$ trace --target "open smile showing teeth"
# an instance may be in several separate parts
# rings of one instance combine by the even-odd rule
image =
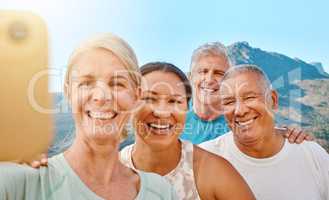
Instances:
[[[171,125],[167,124],[162,125],[153,123],[149,123],[148,126],[150,126],[152,128],[162,130],[170,129],[171,127]]]
[[[201,90],[207,93],[212,93],[218,91],[218,89],[214,88],[205,87],[201,86],[201,88],[200,86]]]
[[[172,133],[172,131],[171,131],[173,127],[173,125],[169,124],[163,124],[151,123],[147,123],[147,125],[152,133],[156,135],[168,135]]]
[[[242,127],[251,125],[255,120],[257,117],[256,117],[254,118],[253,118],[247,121],[235,121],[235,122],[238,126],[242,126]]]
[[[89,117],[94,119],[101,120],[109,120],[115,118],[117,115],[117,113],[113,111],[104,112],[100,112],[88,111],[87,113]]]
[[[217,91],[213,89],[203,88],[203,91],[211,93],[209,92],[214,92]]]

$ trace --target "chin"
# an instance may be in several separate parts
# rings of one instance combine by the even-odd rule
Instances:
[[[258,139],[260,137],[257,137],[257,133],[250,129],[245,131],[241,130],[240,131],[239,129],[235,131],[235,133],[236,137],[240,143],[247,145],[251,145],[255,143]]]
[[[119,137],[119,133],[116,131],[110,130],[106,130],[106,127],[101,127],[98,126],[94,127],[84,127],[83,129],[85,133],[88,138],[97,139],[105,139],[105,140],[117,138]]]
[[[160,135],[151,133],[147,136],[142,137],[142,139],[147,145],[153,149],[158,150],[164,150],[170,148],[175,141],[179,139],[175,136],[175,133],[168,134],[164,135]]]
[[[218,99],[218,97],[215,97],[211,96],[209,97],[205,97],[207,98],[203,97],[199,98],[201,103],[204,104],[209,105],[216,104],[220,103]]]
[[[93,141],[99,145],[115,145],[120,143],[120,138],[117,134],[105,133],[107,134],[101,133],[94,133],[96,134],[90,135],[89,135],[88,139]]]

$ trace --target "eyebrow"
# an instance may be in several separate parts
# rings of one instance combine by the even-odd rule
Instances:
[[[83,76],[78,76],[78,79],[94,79],[94,76],[90,75],[81,75]]]
[[[123,79],[128,80],[128,78],[124,76],[120,75],[115,75],[117,76],[112,76],[111,79]]]
[[[151,93],[153,95],[157,95],[158,93],[154,91],[150,90],[145,90],[147,91],[143,91],[143,93]]]
[[[260,94],[252,91],[249,91],[243,94],[242,95],[242,96],[253,95],[258,95]]]
[[[216,69],[213,71],[218,72],[225,73],[225,71],[220,69]]]
[[[252,91],[249,91],[241,95],[240,96],[240,97],[244,97],[250,95],[262,95],[260,93],[256,93]],[[220,98],[223,100],[234,99],[235,97],[236,96],[228,95],[220,95]]]
[[[155,91],[151,90],[147,90],[143,92],[147,93],[151,93],[153,95],[157,95],[159,94]],[[173,95],[169,95],[172,96],[182,98],[184,98],[184,96],[179,94],[171,94]]]
[[[88,75],[90,74],[86,75],[83,75],[78,77],[78,79],[86,79],[91,80],[96,78],[92,75]],[[111,81],[113,79],[123,79],[128,80],[125,76],[119,75],[117,76],[115,76],[111,77]]]
[[[209,69],[209,66],[202,65],[204,66],[198,66],[196,69],[196,70]]]

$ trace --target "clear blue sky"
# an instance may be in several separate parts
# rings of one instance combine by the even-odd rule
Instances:
[[[248,41],[251,46],[284,54],[290,57],[297,57],[307,62],[315,61],[321,62],[329,73],[329,0],[315,0],[311,1],[301,0],[232,0],[228,1],[212,0],[195,1],[179,0],[116,0],[75,0],[1,0],[0,9],[6,8],[31,10],[43,17],[48,24],[50,36],[51,66],[60,69],[65,68],[66,61],[74,47],[83,39],[94,33],[105,32],[113,32],[127,40],[135,50],[141,64],[150,61],[165,61],[172,62],[187,72],[192,51],[200,44],[211,41],[219,41],[227,45],[239,41]],[[52,85],[52,90],[61,90],[61,83],[60,78],[53,78]]]

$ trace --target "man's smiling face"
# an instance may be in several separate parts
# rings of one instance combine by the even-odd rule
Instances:
[[[223,81],[220,90],[220,96],[222,108],[223,108],[225,117],[234,134],[235,139],[241,144],[249,146],[265,139],[270,132],[274,127],[274,118],[273,109],[277,108],[278,103],[277,98],[277,94],[275,91],[264,88],[264,83],[258,74],[251,72],[244,72],[242,73],[235,73],[227,79]]]
[[[229,68],[229,63],[227,59],[224,55],[205,55],[199,57],[196,62],[192,70],[191,79],[191,83],[193,88],[194,98],[195,99],[203,104],[212,105],[218,105],[219,101],[219,83],[224,74]]]

